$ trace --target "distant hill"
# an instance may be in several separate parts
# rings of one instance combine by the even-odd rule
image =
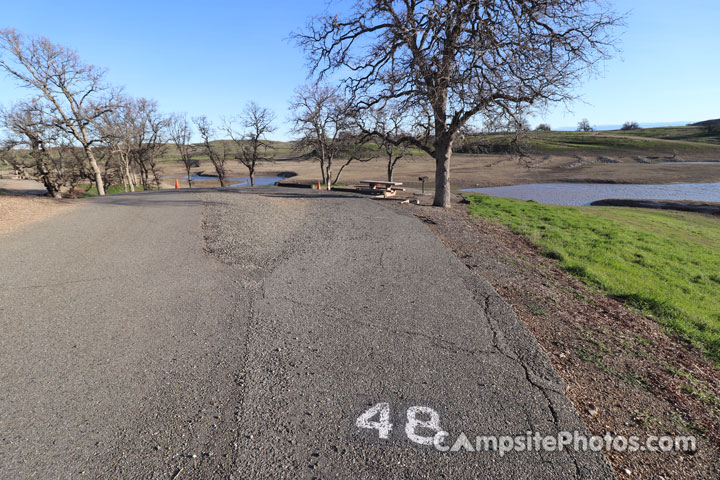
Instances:
[[[712,120],[708,120],[691,124],[688,126],[706,127],[711,126],[715,126],[720,125],[720,119],[714,119]]]
[[[710,131],[704,126],[644,128],[632,130],[625,130],[582,132],[558,131],[540,132],[528,132],[522,140],[523,146],[530,153],[563,155],[608,154],[657,155],[693,154],[710,156],[720,158],[720,131]],[[504,133],[490,133],[467,136],[461,145],[456,146],[456,152],[474,154],[491,153],[507,153],[512,147],[513,134]]]
[[[639,127],[644,128],[679,127],[689,125],[689,119],[684,121],[649,122],[639,122]],[[593,128],[597,131],[620,130],[623,124],[601,124],[597,125],[593,124]],[[572,126],[565,126],[553,127],[553,130],[558,131],[577,131],[577,125]]]

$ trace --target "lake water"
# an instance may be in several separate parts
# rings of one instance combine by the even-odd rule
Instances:
[[[271,186],[278,182],[288,178],[281,176],[270,176],[266,177],[260,176],[255,176],[255,186]],[[241,187],[250,186],[249,177],[225,177],[226,183],[232,183],[227,187]],[[218,182],[218,178],[215,176],[211,176],[192,174],[190,178],[193,182],[200,181]],[[187,179],[187,175],[169,175],[167,178]]]
[[[286,177],[255,177],[255,186],[271,186],[280,181],[286,179]],[[241,187],[250,186],[249,178],[240,178],[235,177],[231,178],[227,178],[226,180],[240,183],[234,183],[228,186],[230,187]]]
[[[543,203],[561,205],[588,205],[595,201],[606,199],[640,199],[663,200],[683,200],[713,202],[720,202],[720,183],[653,185],[621,184],[564,183],[560,184],[532,184],[501,187],[478,188],[468,189],[464,191],[481,193],[492,196],[513,198],[523,200],[532,200]]]

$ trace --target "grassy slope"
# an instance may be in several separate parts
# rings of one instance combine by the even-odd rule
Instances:
[[[632,305],[696,344],[716,363],[720,363],[720,219],[695,214],[619,208],[563,207],[476,195],[471,197],[471,213],[505,224],[515,232],[526,236],[548,256],[559,260],[561,267],[593,286]]]
[[[79,184],[76,188],[81,191],[84,190],[80,198],[92,197],[98,195],[97,187],[93,185],[90,189],[88,184]],[[123,185],[113,185],[109,186],[106,186],[106,194],[110,194],[125,193]],[[134,187],[136,191],[143,191],[144,189],[142,185],[138,185]]]
[[[662,127],[654,128],[622,131],[576,132],[555,131],[549,132],[529,132],[523,142],[533,154],[651,154],[694,153],[717,154],[720,159],[720,133],[709,134],[704,127]],[[471,144],[476,142],[490,146],[507,144],[511,137],[506,134],[489,134],[468,139],[466,143]]]

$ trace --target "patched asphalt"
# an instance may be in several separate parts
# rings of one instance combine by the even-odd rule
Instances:
[[[418,442],[432,437],[436,429],[423,427],[431,408],[450,445],[463,432],[474,442],[476,435],[521,436],[530,431],[554,436],[561,431],[588,433],[564,394],[565,388],[530,333],[484,280],[466,269],[418,219],[376,200],[337,194],[275,188],[151,192],[89,200],[76,209],[0,239],[0,478],[293,478],[608,478],[613,473],[600,452],[444,452]],[[374,405],[387,406],[391,426],[382,437],[378,429],[357,427],[357,418]]]

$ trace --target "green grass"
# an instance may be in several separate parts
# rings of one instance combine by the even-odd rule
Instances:
[[[610,154],[667,155],[687,153],[714,154],[720,155],[720,133],[710,133],[702,127],[663,127],[659,128],[589,132],[558,131],[544,132],[528,132],[520,143],[531,153],[564,155],[577,154]],[[508,134],[497,133],[474,136],[467,138],[461,150],[471,153],[478,148],[484,149],[490,153],[501,153],[508,146],[512,136]]]
[[[614,131],[610,133],[636,137],[646,137],[669,140],[685,141],[720,145],[720,131],[716,130],[710,131],[703,127],[691,126],[683,127],[663,127],[622,131]]]
[[[84,198],[98,196],[97,187],[93,185],[90,189],[87,188],[91,186],[88,184],[81,184],[76,186],[77,190],[85,190],[78,198]],[[125,193],[124,187],[121,185],[112,185],[110,186],[105,186],[106,194],[110,194]],[[136,191],[143,191],[144,189],[142,185],[138,185],[134,187]]]
[[[720,365],[720,219],[696,214],[612,207],[564,207],[477,195],[470,196],[470,213],[507,225],[512,231],[529,238],[547,256],[558,260],[561,267],[599,290],[626,302],[697,345],[714,361]]]

